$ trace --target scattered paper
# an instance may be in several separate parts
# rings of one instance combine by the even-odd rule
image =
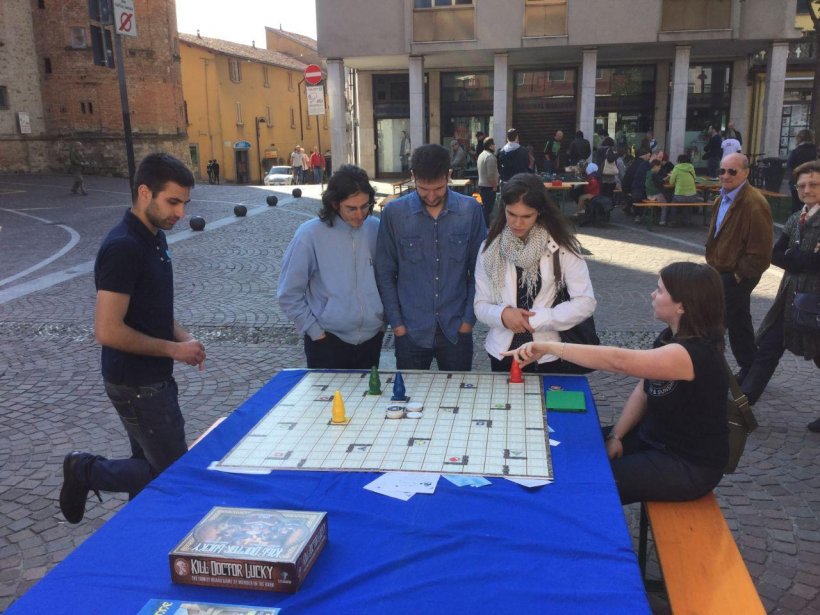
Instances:
[[[459,487],[469,486],[472,487],[480,487],[490,485],[490,481],[483,477],[478,476],[458,475],[443,475],[444,478],[453,484]]]
[[[549,441],[550,446],[552,446],[557,447],[559,444],[560,446],[560,441],[550,438]]]
[[[550,426],[548,424],[548,429],[549,433],[554,433],[555,430]]]
[[[506,480],[510,481],[528,488],[533,488],[542,486],[552,484],[553,481],[549,479],[535,479],[517,478],[507,477]]]
[[[411,472],[387,472],[368,484],[364,488],[373,492],[405,501],[417,493],[430,494],[434,493],[439,478],[438,474]]]

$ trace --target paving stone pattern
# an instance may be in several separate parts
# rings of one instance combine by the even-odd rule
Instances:
[[[88,177],[88,198],[69,195],[70,177],[59,175],[0,175],[0,558],[0,611],[34,584],[126,503],[123,497],[104,493],[102,504],[90,499],[84,522],[75,526],[64,523],[57,505],[63,455],[72,450],[88,450],[111,457],[128,456],[127,438],[103,391],[99,370],[99,349],[93,339],[94,278],[88,272],[3,302],[3,292],[19,293],[23,285],[91,264],[102,237],[121,217],[129,203],[127,183],[121,179]],[[197,185],[185,217],[171,233],[175,274],[177,318],[205,342],[209,356],[204,373],[180,364],[175,368],[187,430],[191,441],[215,419],[232,411],[282,368],[304,366],[301,340],[277,305],[275,292],[282,255],[295,229],[318,210],[319,187],[307,186],[301,200],[271,188]],[[817,473],[819,436],[806,431],[806,424],[820,415],[820,381],[814,365],[786,353],[766,393],[754,410],[762,426],[750,438],[739,472],[725,478],[717,490],[720,504],[769,613],[820,612],[820,478]],[[609,227],[582,229],[581,235],[598,301],[595,317],[604,343],[648,347],[661,327],[651,319],[650,295],[662,265],[677,260],[701,261],[705,231],[696,215],[691,227],[646,231],[616,212]],[[615,419],[635,379],[597,372],[589,376],[602,424]],[[759,324],[776,291],[781,273],[774,268],[765,274],[753,297],[753,316]],[[485,328],[477,326],[474,369],[489,369],[482,346]],[[12,281],[2,282],[54,255],[70,241],[77,243],[54,261]],[[207,221],[206,232],[195,234],[187,229],[190,215],[202,215]],[[637,505],[623,509],[637,541]],[[392,364],[392,335],[385,339],[384,368]],[[235,204],[247,205],[249,216],[239,220],[232,215]],[[266,207],[264,197],[274,192],[280,197],[278,207]],[[663,601],[652,600],[655,612],[666,611]],[[657,561],[651,561],[650,572],[658,576]]]

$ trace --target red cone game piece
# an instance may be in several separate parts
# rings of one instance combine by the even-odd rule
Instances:
[[[512,384],[513,383],[524,383],[524,381],[520,365],[517,361],[513,360],[511,366],[510,372],[510,376],[508,382]]]

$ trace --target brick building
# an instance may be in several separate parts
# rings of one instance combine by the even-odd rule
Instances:
[[[93,51],[95,32],[90,21],[88,0],[9,0],[0,7],[0,33],[3,37],[0,53],[0,93],[6,89],[5,107],[0,106],[0,170],[36,171],[40,170],[65,171],[69,142],[82,141],[91,172],[125,176],[127,172],[122,111],[116,69],[95,65]],[[136,160],[153,151],[166,151],[188,161],[174,0],[134,0],[138,37],[122,37],[125,69]],[[19,112],[29,113],[31,130],[29,134],[21,132]]]

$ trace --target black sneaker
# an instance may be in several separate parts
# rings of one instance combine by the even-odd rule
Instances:
[[[77,477],[77,465],[85,459],[92,456],[87,453],[75,451],[64,457],[63,469],[64,481],[60,493],[59,500],[60,508],[64,517],[69,523],[78,524],[83,518],[89,490],[88,486]],[[97,496],[102,502],[99,492],[95,490]]]
[[[807,425],[809,426],[806,427],[811,431],[816,433],[820,433],[820,418]]]

